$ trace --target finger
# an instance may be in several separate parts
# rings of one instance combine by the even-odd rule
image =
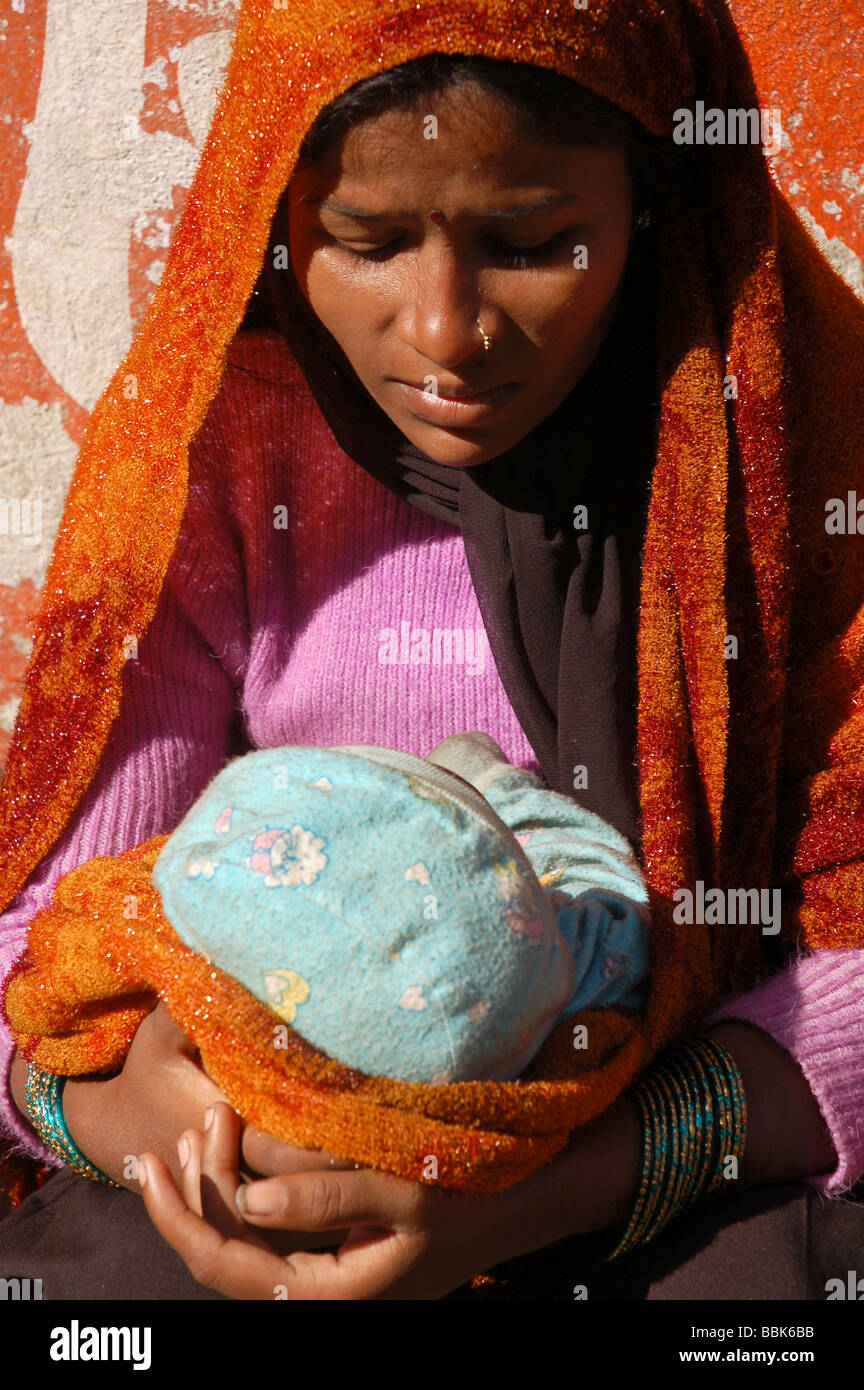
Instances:
[[[277,1296],[289,1300],[343,1301],[405,1296],[406,1281],[423,1252],[423,1243],[419,1236],[378,1232],[355,1241],[356,1231],[350,1240],[334,1254],[293,1253],[284,1260],[281,1289]]]
[[[233,1299],[349,1300],[399,1295],[399,1284],[415,1265],[422,1243],[418,1237],[354,1231],[347,1245],[336,1254],[295,1253],[285,1258],[222,1235],[187,1208],[163,1161],[148,1153],[139,1157],[143,1195],[151,1220],[169,1245],[177,1251],[196,1281]]]
[[[370,1226],[378,1230],[414,1226],[419,1210],[417,1184],[371,1170],[361,1169],[356,1171],[321,1171],[279,1176],[248,1184],[238,1189],[237,1202],[246,1220],[255,1225],[300,1231],[331,1230],[360,1226]]]
[[[235,1199],[238,1190],[243,1184],[237,1170],[239,1142],[242,1130],[242,1122],[230,1106],[223,1103],[212,1107],[212,1122],[206,1127],[202,1137],[200,1173],[200,1214],[225,1236],[236,1236],[254,1244],[266,1245],[280,1254],[288,1254],[296,1250],[336,1244],[348,1235],[348,1231],[305,1233],[300,1237],[294,1232],[276,1231],[266,1240],[244,1222]]]
[[[157,1155],[147,1152],[139,1155],[142,1194],[149,1216],[162,1237],[179,1255],[197,1282],[232,1299],[271,1299],[277,1298],[285,1261],[261,1247],[225,1237],[188,1208],[167,1167]]]
[[[208,1122],[203,1137],[200,1172],[201,1216],[225,1236],[241,1236],[259,1242],[243,1221],[234,1197],[241,1185],[238,1169],[241,1121],[228,1104],[220,1103],[208,1109]]]
[[[203,1137],[199,1130],[190,1129],[183,1132],[178,1142],[177,1148],[180,1167],[180,1189],[187,1206],[199,1216],[203,1215],[201,1201],[201,1161]]]
[[[355,1166],[351,1160],[338,1157],[324,1150],[299,1148],[272,1138],[248,1124],[242,1135],[242,1153],[247,1167],[255,1173],[267,1177],[290,1173],[332,1168],[352,1170]]]

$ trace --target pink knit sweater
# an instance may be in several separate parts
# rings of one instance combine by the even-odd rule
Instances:
[[[540,771],[495,670],[457,529],[416,511],[340,451],[284,341],[270,333],[235,340],[218,393],[190,450],[190,492],[182,528],[155,618],[124,670],[123,701],[96,777],[57,844],[0,920],[0,980],[25,946],[27,923],[49,899],[58,878],[89,858],[121,851],[174,826],[231,754],[235,719],[252,748],[297,744],[369,743],[400,748],[424,757],[445,736],[472,728],[488,731],[516,765]],[[776,1038],[801,1065],[827,1121],[840,1160],[834,1172],[812,1180],[827,1192],[840,1193],[864,1172],[864,1127],[857,1121],[864,1102],[864,952],[821,951],[712,1016],[748,1019]],[[12,1043],[4,1019],[0,1025],[0,1124],[19,1149],[56,1164],[18,1112],[7,1089]]]

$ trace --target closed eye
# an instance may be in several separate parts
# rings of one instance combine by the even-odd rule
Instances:
[[[519,246],[501,241],[492,242],[498,247],[498,255],[508,264],[516,268],[525,268],[534,262],[540,261],[553,252],[558,250],[563,241],[570,238],[570,228],[538,244],[525,246]]]
[[[565,239],[569,239],[574,229],[568,228],[543,242],[535,245],[519,246],[493,238],[488,239],[492,257],[514,268],[525,268],[556,250]],[[366,250],[359,250],[333,237],[339,247],[353,256],[372,262],[382,262],[397,252],[403,238],[396,237],[384,245]]]

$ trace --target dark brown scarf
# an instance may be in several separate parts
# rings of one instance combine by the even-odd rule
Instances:
[[[252,303],[261,295],[299,364],[340,448],[352,459],[413,506],[460,528],[477,600],[500,678],[549,786],[607,818],[638,845],[639,819],[636,768],[636,639],[641,546],[655,446],[655,422],[659,402],[655,361],[656,277],[653,240],[644,234],[633,241],[617,315],[594,361],[566,400],[513,448],[484,464],[461,470],[437,463],[409,442],[367,392],[338,345],[311,310],[291,269],[273,269],[272,245],[285,239],[280,232],[271,242]],[[574,530],[574,506],[587,506],[587,530]],[[573,778],[579,765],[587,769],[587,778]],[[272,226],[279,226],[284,200]]]

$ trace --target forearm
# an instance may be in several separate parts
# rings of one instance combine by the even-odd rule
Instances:
[[[808,1182],[834,1197],[849,1189],[864,1172],[864,949],[823,950],[799,956],[791,964],[746,994],[715,1008],[702,1025],[707,1028],[728,1020],[746,1021],[770,1036],[796,1062],[823,1114],[836,1155],[836,1162],[808,1178]]]
[[[731,1052],[741,1071],[747,1101],[748,1121],[747,1141],[737,1181],[729,1181],[729,1191],[802,1178],[830,1169],[836,1161],[832,1143],[818,1105],[796,1061],[765,1033],[746,1022],[722,1022],[703,1031]],[[576,1132],[566,1150],[523,1185],[524,1208],[519,1221],[531,1234],[530,1249],[538,1249],[569,1236],[622,1227],[627,1223],[635,1202],[641,1145],[641,1128],[636,1106],[625,1094],[595,1121]]]

